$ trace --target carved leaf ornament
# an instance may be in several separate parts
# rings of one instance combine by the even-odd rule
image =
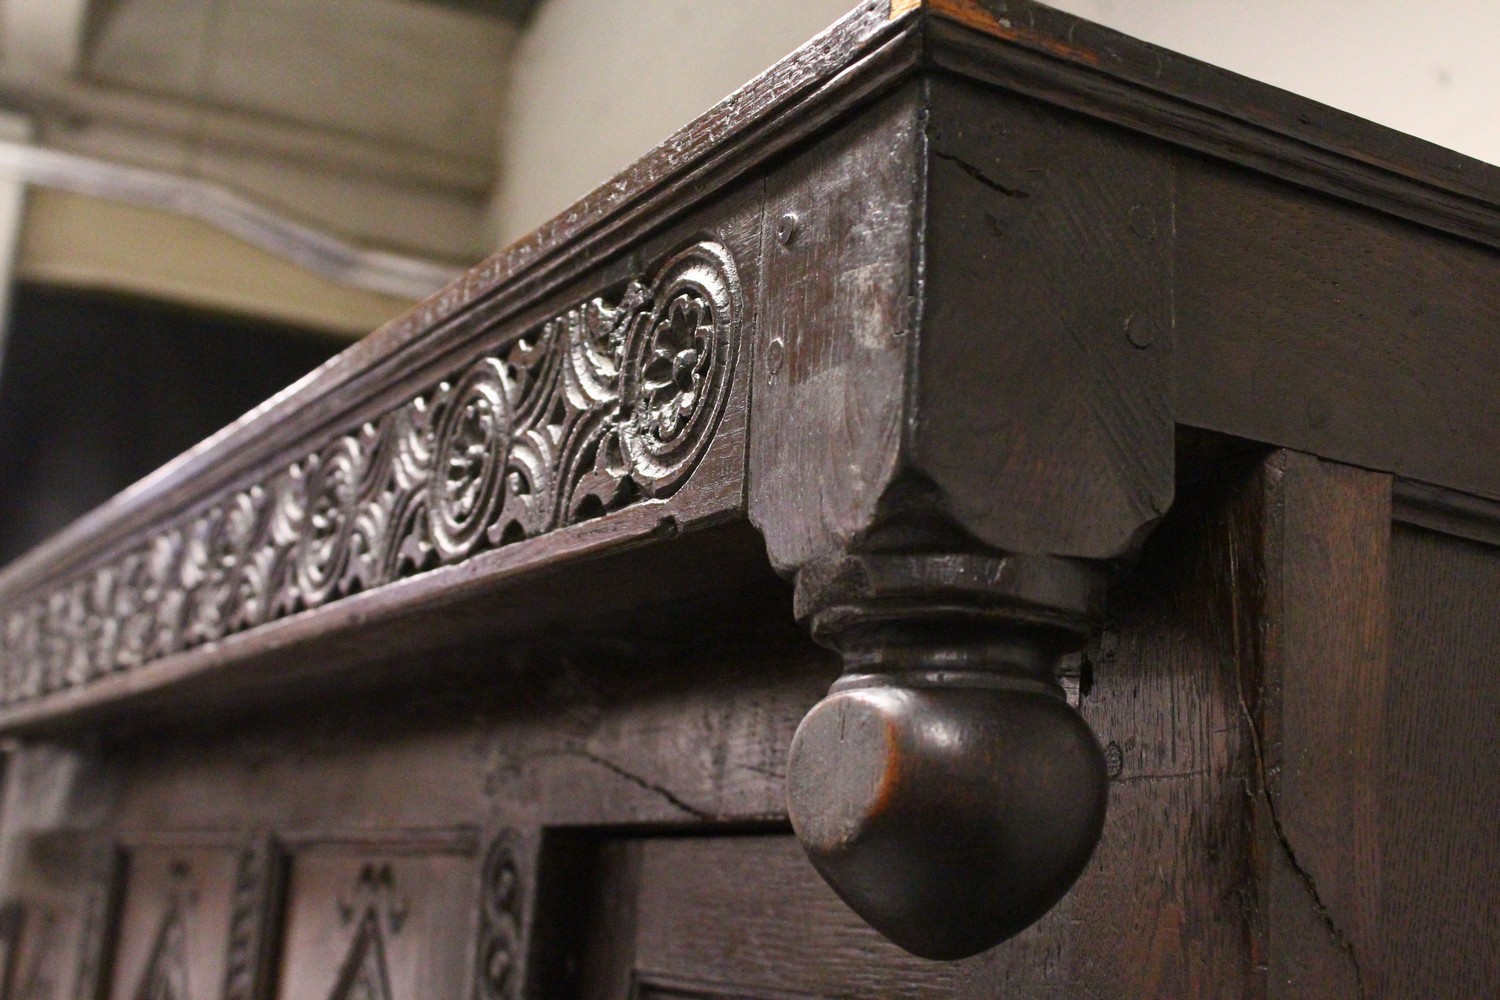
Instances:
[[[614,297],[596,297],[569,309],[404,404],[342,435],[276,473],[156,529],[124,552],[84,573],[0,611],[0,692],[6,705],[32,701],[376,586],[677,490],[705,452],[729,394],[741,294],[736,268],[725,247],[701,241],[666,261],[649,284],[633,279]]]

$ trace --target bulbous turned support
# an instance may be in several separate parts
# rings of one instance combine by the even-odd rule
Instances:
[[[886,553],[847,556],[802,567],[796,581],[797,612],[817,640],[842,654],[846,671],[801,723],[791,745],[787,801],[794,829],[814,866],[851,907],[892,941],[923,958],[958,959],[987,949],[1032,924],[1063,896],[1087,863],[1102,831],[1108,782],[1100,746],[1085,722],[1066,702],[1054,672],[1061,657],[1080,646],[1098,611],[1104,578],[1089,564],[1044,556]]]

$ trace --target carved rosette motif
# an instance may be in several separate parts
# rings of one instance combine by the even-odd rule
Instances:
[[[379,418],[346,432],[273,475],[195,510],[99,566],[0,610],[0,695],[6,705],[31,701],[442,565],[675,491],[684,483],[708,446],[730,392],[741,294],[735,265],[725,247],[704,241],[667,260],[650,283],[632,279],[613,297],[596,297],[558,315]]]

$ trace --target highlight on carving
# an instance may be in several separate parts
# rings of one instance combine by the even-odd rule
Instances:
[[[724,246],[701,241],[664,262],[650,285],[633,279],[612,299],[598,296],[556,316],[403,405],[342,435],[261,482],[220,497],[146,536],[127,551],[48,590],[0,609],[0,696],[7,705],[36,699],[417,573],[675,491],[687,478],[708,446],[729,392],[741,296],[735,264]]]

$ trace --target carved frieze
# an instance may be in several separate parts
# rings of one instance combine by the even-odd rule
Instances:
[[[156,529],[126,551],[44,592],[26,595],[0,610],[0,695],[6,705],[33,701],[435,567],[674,491],[685,481],[707,447],[729,392],[741,296],[735,265],[725,247],[702,241],[664,262],[650,279],[629,280],[615,295],[593,298],[565,311],[378,418],[353,427],[274,473]]]

